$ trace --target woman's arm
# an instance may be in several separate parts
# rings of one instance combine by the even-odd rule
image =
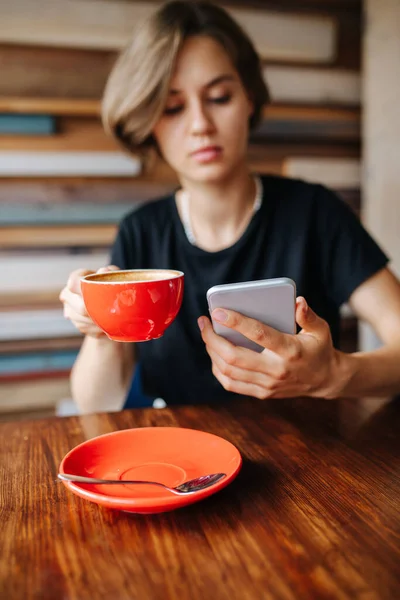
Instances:
[[[71,388],[73,397],[82,413],[109,411],[117,411],[122,409],[133,374],[134,364],[134,356],[132,345],[111,341],[105,335],[97,338],[87,335],[84,340],[82,346],[71,373]]]
[[[351,396],[396,394],[400,392],[400,284],[386,267],[367,280],[354,291],[350,299],[350,305],[358,316],[370,323],[383,342],[384,347],[376,351],[347,354],[334,349],[328,324],[309,308],[304,298],[298,298],[296,305],[296,320],[301,328],[300,333],[294,336],[282,333],[259,322],[229,310],[213,311],[213,318],[238,331],[265,348],[264,352],[258,353],[236,346],[214,333],[209,319],[203,316],[199,320],[199,324],[206,347],[212,361],[213,372],[225,389],[237,393],[263,398],[305,396],[332,398]]]
[[[82,413],[120,410],[123,406],[134,369],[134,354],[132,344],[127,344],[111,341],[93,321],[88,314],[82,296],[80,284],[81,277],[92,272],[87,270],[81,269],[70,274],[67,284],[60,293],[60,299],[64,307],[64,316],[69,319],[81,333],[86,334],[83,343],[71,373],[71,384],[72,396]],[[111,265],[97,271],[101,272],[118,269]]]
[[[339,364],[339,391],[341,396],[379,395],[388,395],[400,392],[400,284],[391,271],[385,268],[369,279],[357,288],[350,298],[349,303],[355,314],[362,320],[370,324],[382,342],[383,346],[377,350],[350,354],[341,354]]]

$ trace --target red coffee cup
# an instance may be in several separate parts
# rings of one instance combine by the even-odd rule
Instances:
[[[184,274],[179,271],[164,269],[143,269],[141,270],[131,270],[111,271],[103,273],[87,275],[81,279],[81,288],[84,301],[87,311],[92,320],[103,330],[110,339],[123,342],[141,342],[161,337],[177,315],[182,304],[184,281]]]

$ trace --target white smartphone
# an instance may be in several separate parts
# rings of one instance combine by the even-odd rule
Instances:
[[[207,298],[210,315],[215,308],[223,308],[230,309],[257,320],[282,332],[292,334],[296,333],[295,311],[296,291],[296,286],[294,281],[288,278],[275,278],[270,279],[230,284],[216,285],[209,289],[207,293]],[[212,320],[214,331],[234,344],[256,351],[261,352],[264,348],[238,332]]]

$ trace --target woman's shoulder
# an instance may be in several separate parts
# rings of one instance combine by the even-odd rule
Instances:
[[[321,194],[333,194],[333,192],[321,184],[287,176],[270,174],[260,176],[263,184],[264,193],[269,194],[273,193],[283,199],[299,199],[299,197],[306,199],[312,199]]]
[[[289,210],[305,214],[309,211],[316,215],[332,215],[332,214],[344,216],[344,214],[349,212],[349,208],[341,197],[333,190],[317,182],[311,182],[300,179],[277,175],[263,175],[261,178],[263,184],[264,198],[267,202],[274,202],[277,207],[282,211]]]

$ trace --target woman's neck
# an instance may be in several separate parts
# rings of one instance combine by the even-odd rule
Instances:
[[[239,239],[246,229],[252,217],[256,192],[256,186],[253,178],[248,171],[243,170],[227,181],[216,184],[200,184],[189,181],[182,181],[182,191],[177,192],[177,207],[183,224],[188,218],[195,240],[196,246],[208,251],[217,251],[232,245]],[[185,202],[187,210],[185,215]]]

